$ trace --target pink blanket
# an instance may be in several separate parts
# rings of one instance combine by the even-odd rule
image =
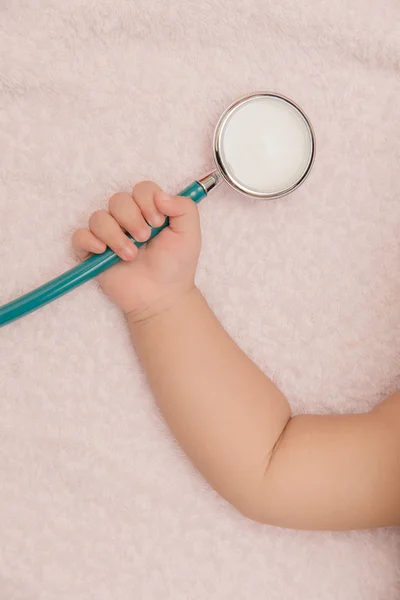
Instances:
[[[74,264],[69,237],[114,191],[131,188],[139,179],[151,178],[174,192],[212,167],[210,145],[213,127],[221,111],[234,99],[253,90],[271,90],[289,96],[305,110],[316,129],[317,161],[307,183],[293,195],[275,202],[252,202],[223,187],[201,205],[204,242],[197,283],[236,342],[284,389],[295,412],[364,411],[400,386],[400,227],[400,1],[328,0],[302,2],[259,0],[136,0],[128,3],[120,0],[1,0],[0,5],[0,304],[42,283]],[[135,357],[122,315],[93,284],[88,284],[54,304],[0,331],[0,600],[396,600],[400,593],[399,529],[337,534],[286,531],[249,523],[221,500],[192,468],[162,422]]]

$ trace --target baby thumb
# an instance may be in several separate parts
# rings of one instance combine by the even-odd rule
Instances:
[[[197,230],[199,218],[197,206],[191,199],[181,196],[174,196],[161,191],[156,193],[154,198],[156,206],[161,213],[169,217],[169,225],[172,230],[178,233],[191,233]]]

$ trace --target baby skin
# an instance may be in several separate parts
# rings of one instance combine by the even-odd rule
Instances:
[[[218,321],[195,284],[195,273],[201,245],[201,234],[197,207],[190,199],[166,194],[153,182],[141,182],[131,193],[118,193],[109,200],[108,210],[98,211],[91,215],[87,229],[76,230],[72,245],[82,260],[109,247],[123,260],[99,277],[101,287],[125,314],[138,356],[160,409],[173,434],[194,464],[213,487],[246,517],[261,523],[296,529],[337,530],[371,528],[400,524],[400,394],[394,394],[367,414],[291,416],[289,403],[280,391],[237,346]],[[150,234],[149,224],[159,227],[166,217],[170,217],[170,225],[139,251],[124,233],[129,232],[137,241],[146,241]]]

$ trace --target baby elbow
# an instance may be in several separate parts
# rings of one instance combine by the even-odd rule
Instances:
[[[260,499],[255,495],[249,495],[233,503],[234,508],[243,516],[247,519],[254,522],[261,524],[271,524],[265,504],[265,498],[264,501]]]
[[[252,506],[247,506],[243,508],[238,508],[239,511],[242,516],[249,520],[259,524],[268,524],[268,522],[263,513]]]

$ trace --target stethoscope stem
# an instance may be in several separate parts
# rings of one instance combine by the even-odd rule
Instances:
[[[198,182],[204,189],[207,195],[211,191],[216,187],[222,183],[223,179],[221,175],[218,170],[213,170],[212,172],[198,180]]]

